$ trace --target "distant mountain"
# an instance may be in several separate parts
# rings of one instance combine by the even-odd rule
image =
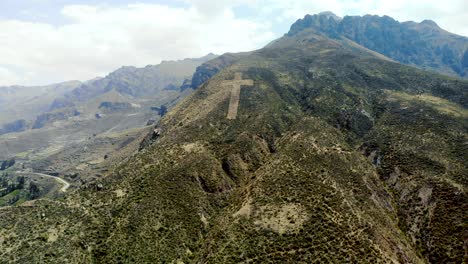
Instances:
[[[401,23],[388,16],[346,16],[342,19],[329,11],[315,15],[307,15],[292,25],[287,36],[293,36],[304,30],[312,29],[334,39],[347,38],[369,49],[380,53],[396,61],[421,68],[437,71],[444,74],[468,78],[468,38],[451,33],[441,28],[434,21],[425,20],[420,23],[406,22]]]
[[[71,183],[73,188],[102,176],[102,171],[107,171],[109,166],[113,166],[139,148],[140,140],[167,111],[172,106],[193,91],[192,89],[180,89],[181,84],[189,82],[197,66],[217,56],[212,54],[199,58],[174,61],[164,61],[158,65],[151,65],[141,68],[125,66],[102,78],[96,78],[82,83],[75,81],[39,87],[24,87],[20,86],[0,87],[0,163],[4,162],[16,161],[16,167],[0,173],[0,206],[21,204],[30,199],[45,197],[51,198],[61,195],[54,182],[38,180],[29,175],[23,188],[2,188],[25,175],[14,175],[17,170],[33,170],[51,174],[65,179]],[[37,195],[28,195],[32,189]]]
[[[5,124],[0,127],[0,135],[10,133],[26,131],[24,130],[28,129],[28,125],[26,121],[23,119],[19,119],[21,120],[18,120],[8,123]]]
[[[14,207],[0,210],[0,250],[4,259],[17,263],[34,262],[63,263],[73,261],[92,263],[463,263],[466,257],[467,162],[468,81],[404,65],[340,35],[331,36],[306,24],[302,29],[295,30],[265,47],[253,52],[223,55],[200,66],[191,81],[196,90],[170,110],[144,139],[139,152],[132,152],[123,163],[117,164],[98,180],[87,184],[59,201],[39,200],[29,207]],[[334,15],[326,13],[317,18],[331,24],[340,23]]]
[[[32,120],[39,114],[48,110],[53,101],[58,97],[62,96],[67,93],[80,86],[82,83],[78,81],[70,81],[57,84],[42,86],[18,86],[0,87],[0,126],[5,123],[12,122],[16,120]]]
[[[150,98],[159,96],[160,93],[166,93],[170,91],[178,90],[185,80],[190,79],[198,66],[203,63],[217,57],[213,54],[209,54],[203,57],[192,59],[187,59],[176,61],[164,61],[160,64],[156,65],[151,65],[141,68],[130,66],[122,67],[103,78],[93,80],[85,83],[68,93],[54,101],[51,106],[51,110],[59,108],[71,106],[89,100],[113,90],[124,96],[129,96],[135,98]]]
[[[48,124],[44,120],[56,120],[60,116],[66,119],[69,115],[64,113],[78,110],[82,113],[93,116],[98,112],[97,106],[102,102],[123,101],[129,104],[133,103],[137,106],[142,100],[148,102],[154,99],[164,99],[167,103],[172,101],[178,96],[180,88],[184,82],[190,80],[197,67],[203,63],[217,57],[213,53],[200,58],[188,59],[176,61],[164,61],[160,64],[138,68],[131,66],[122,67],[103,78],[96,78],[83,83],[76,81],[66,82],[52,85],[32,87],[18,86],[0,87],[0,134],[22,131],[31,127],[38,128],[37,124],[42,123],[41,127]],[[45,116],[58,117],[50,119],[44,119]],[[95,100],[102,100],[94,103]]]
[[[193,91],[192,89],[180,89],[181,85],[191,79],[197,67],[216,56],[211,54],[200,58],[188,59],[176,61],[164,61],[158,65],[150,65],[140,68],[126,66],[119,69],[102,78],[97,78],[84,82],[71,82],[41,87],[24,87],[16,86],[0,88],[0,127],[0,160],[14,158],[21,159],[20,163],[38,162],[37,168],[52,170],[65,167],[62,161],[54,161],[63,152],[72,153],[70,146],[78,147],[85,142],[100,136],[107,138],[111,135],[118,134],[123,131],[138,130],[156,122],[165,114],[166,110]],[[84,170],[68,166],[68,169],[81,174]],[[74,164],[82,159],[74,161],[72,157],[67,159],[69,164]],[[100,140],[99,144],[105,146],[105,140]],[[107,149],[116,147],[101,147]],[[49,164],[56,164],[50,168]],[[115,143],[109,140],[109,144]]]

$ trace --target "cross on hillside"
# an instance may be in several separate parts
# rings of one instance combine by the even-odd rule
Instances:
[[[228,81],[227,80],[222,83],[223,86],[230,86],[232,87],[230,99],[228,112],[227,115],[227,119],[236,119],[239,104],[240,96],[241,85],[248,86],[253,86],[254,82],[253,80],[249,79],[243,80],[242,77],[242,73],[235,73],[235,77],[234,80]]]

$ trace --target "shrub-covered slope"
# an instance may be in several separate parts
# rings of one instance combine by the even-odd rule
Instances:
[[[263,49],[241,56],[223,68],[165,116],[152,136],[153,143],[111,170],[111,174],[103,180],[89,185],[57,202],[40,201],[28,207],[0,209],[0,258],[4,261],[74,263],[92,262],[99,263],[312,263],[316,262],[347,263],[462,263],[465,253],[467,197],[466,193],[467,157],[467,82],[422,71],[377,57],[367,50],[308,32],[285,37]],[[234,79],[236,72],[254,81],[254,86],[242,86],[237,118],[231,121],[226,118],[232,88],[222,83]]]

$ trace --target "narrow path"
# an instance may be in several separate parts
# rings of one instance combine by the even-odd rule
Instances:
[[[65,180],[61,178],[45,174],[41,173],[29,172],[24,172],[18,171],[15,173],[20,174],[34,175],[38,176],[52,178],[59,182],[59,183],[63,184],[63,187],[59,190],[62,192],[66,192],[69,187],[70,187],[70,183],[69,183]]]

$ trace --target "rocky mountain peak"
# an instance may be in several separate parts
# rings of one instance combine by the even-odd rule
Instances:
[[[422,24],[430,26],[436,28],[440,28],[437,23],[432,20],[426,19],[427,20],[423,20],[420,24]]]
[[[123,66],[113,72],[109,73],[109,76],[117,75],[122,74],[126,74],[134,72],[137,70],[137,67],[133,66]]]
[[[323,12],[319,14],[311,15],[307,15],[302,19],[297,20],[291,27],[291,28],[287,35],[292,36],[306,29],[314,29],[319,31],[323,31],[331,33],[335,32],[341,19],[337,19],[336,15],[328,11],[327,12]]]
[[[337,21],[341,21],[343,19],[332,12],[330,11],[323,11],[318,14],[318,16],[322,16],[327,18],[327,19],[331,18]]]
[[[401,23],[389,16],[366,15],[362,16],[346,16],[342,19],[328,11],[313,15],[307,15],[302,19],[297,20],[292,26],[287,35],[291,37],[307,30],[335,39],[346,39],[351,40],[364,47],[382,54],[398,62],[419,67],[423,69],[430,69],[445,74],[468,78],[468,69],[464,62],[464,55],[468,49],[468,38],[456,35],[443,30],[432,20],[425,20],[420,23],[406,22]]]

